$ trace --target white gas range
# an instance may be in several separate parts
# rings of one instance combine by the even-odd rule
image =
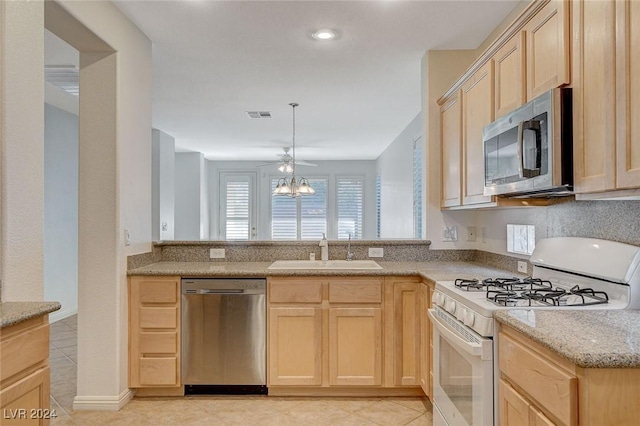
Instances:
[[[495,398],[496,384],[494,373],[497,363],[497,344],[493,340],[495,329],[494,312],[500,309],[527,308],[532,309],[640,309],[640,247],[604,240],[569,237],[540,239],[529,261],[534,265],[532,278],[497,277],[437,282],[429,315],[432,321],[434,334],[433,361],[434,425],[462,426],[467,425],[493,425],[497,423]]]

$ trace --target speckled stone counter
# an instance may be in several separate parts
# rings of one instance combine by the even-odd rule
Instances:
[[[0,302],[0,329],[6,327],[17,324],[24,321],[59,310],[61,307],[60,303],[56,302]]]
[[[434,281],[452,280],[456,278],[484,278],[492,276],[513,276],[514,274],[506,271],[470,262],[437,262],[378,262],[382,268],[377,270],[312,269],[269,270],[268,268],[271,262],[159,262],[127,271],[129,275],[174,275],[186,277],[258,277],[281,276],[395,276],[418,275]]]
[[[535,341],[569,360],[581,368],[640,368],[640,310],[549,310],[511,309],[496,312],[495,317],[499,322],[506,324],[521,332]]]

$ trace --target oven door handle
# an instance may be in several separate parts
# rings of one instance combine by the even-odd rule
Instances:
[[[481,344],[469,342],[450,330],[434,313],[434,309],[429,309],[428,312],[431,319],[432,323],[437,329],[440,334],[447,338],[447,341],[454,344],[461,349],[473,356],[483,356],[483,349]]]

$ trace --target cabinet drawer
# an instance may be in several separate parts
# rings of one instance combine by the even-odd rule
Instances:
[[[49,355],[49,325],[46,324],[33,329],[5,340],[0,344],[0,364],[2,367],[0,370],[0,380],[2,381],[32,366],[48,359]]]
[[[329,284],[329,303],[381,303],[382,299],[382,279],[365,278],[361,279],[349,279],[331,280]]]
[[[147,278],[139,283],[139,301],[144,304],[149,303],[178,303],[178,283],[174,280],[169,281],[165,279],[159,278],[157,280]]]
[[[514,339],[500,332],[499,339],[499,367],[502,374],[526,393],[535,401],[535,405],[544,408],[565,425],[577,425],[577,378],[557,367],[541,355],[529,349]]]
[[[139,336],[140,346],[140,354],[166,354],[177,353],[178,350],[177,345],[177,332],[141,332]]]
[[[168,357],[166,358],[139,358],[139,373],[140,385],[145,386],[178,386],[177,365],[177,357]]]
[[[140,328],[177,328],[177,307],[142,307],[139,309],[140,319]]]
[[[305,279],[287,279],[285,280],[271,281],[269,287],[269,299],[270,303],[321,303],[322,299],[322,284],[320,281]]]

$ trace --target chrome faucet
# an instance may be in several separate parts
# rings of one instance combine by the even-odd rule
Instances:
[[[351,238],[351,233],[349,233],[348,248],[347,247],[346,259],[347,261],[351,261],[355,259],[355,253],[351,252],[350,246]]]

